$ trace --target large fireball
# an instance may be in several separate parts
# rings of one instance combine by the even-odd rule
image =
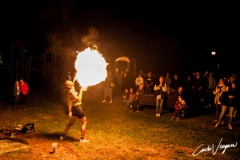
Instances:
[[[79,82],[82,87],[86,89],[88,86],[92,86],[97,84],[105,80],[106,76],[107,76],[107,72],[106,67],[107,69],[107,64],[105,60],[100,53],[96,50],[91,50],[89,47],[82,52],[79,52],[77,56],[77,58],[75,62],[75,67],[77,71],[77,72],[75,76],[75,80],[76,80]]]

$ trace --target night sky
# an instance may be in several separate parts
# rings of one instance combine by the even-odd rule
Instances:
[[[120,56],[126,56],[130,59],[136,58],[137,63],[137,70],[141,69],[146,72],[151,69],[154,73],[159,73],[164,74],[169,71],[172,74],[200,70],[202,71],[214,68],[219,63],[225,70],[236,71],[238,50],[239,40],[239,10],[236,4],[223,2],[225,3],[170,3],[168,4],[155,1],[147,1],[134,3],[130,2],[90,2],[74,0],[65,1],[61,0],[54,0],[52,1],[42,1],[24,2],[20,1],[2,2],[0,14],[1,20],[1,45],[0,50],[4,55],[9,44],[16,38],[24,42],[27,46],[29,55],[38,54],[48,51],[57,53],[60,57],[74,57],[77,50],[81,51],[92,43],[96,43],[100,51],[106,59],[117,58]],[[213,57],[210,51],[216,51],[217,55]]]

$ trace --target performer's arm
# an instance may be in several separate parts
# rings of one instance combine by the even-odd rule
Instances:
[[[83,91],[82,86],[79,92],[78,97],[78,98],[81,103],[82,97],[82,95]]]
[[[69,94],[67,99],[68,111],[68,117],[70,117],[71,119],[72,113],[71,109],[72,107],[72,101],[70,99]]]

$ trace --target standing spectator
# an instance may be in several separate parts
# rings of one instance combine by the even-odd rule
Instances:
[[[105,80],[104,87],[104,100],[102,101],[104,104],[109,96],[110,102],[111,103],[112,103],[112,99],[113,87],[111,84],[113,84],[113,77],[111,71],[108,71],[107,74],[107,76]]]
[[[213,90],[214,90],[216,85],[216,81],[215,77],[214,77],[212,72],[210,72],[206,71],[204,75],[204,76],[207,80],[207,84],[206,95],[206,104],[208,104],[208,106],[204,106],[207,108],[212,106],[213,100]]]
[[[144,78],[143,80],[142,74],[139,73],[137,78],[135,80],[136,89],[138,89],[140,84],[144,84]]]
[[[217,122],[215,126],[215,127],[219,127],[217,126],[221,123],[223,116],[224,118],[225,113],[227,110],[228,108],[229,110],[229,114],[228,127],[231,131],[232,127],[232,120],[234,109],[237,107],[238,103],[238,94],[237,92],[235,83],[232,83],[231,85],[231,89],[230,87],[228,92],[227,89],[228,91],[228,87],[225,88],[226,91],[222,93],[223,99],[221,103],[222,104],[222,108],[221,113]]]
[[[154,87],[154,89],[156,97],[156,117],[160,117],[161,115],[163,104],[165,98],[167,87],[166,88],[166,83],[163,82],[163,76],[160,76],[159,78],[159,82],[156,83]]]
[[[213,92],[214,96],[215,95],[214,101],[215,105],[215,109],[216,119],[215,118],[214,122],[217,122],[219,118],[220,113],[222,108],[221,102],[221,98],[223,91],[227,90],[225,89],[226,87],[224,83],[224,81],[221,77],[219,80],[219,82],[216,87],[214,91]]]
[[[23,79],[22,77],[20,80],[20,86],[19,84],[20,90],[20,99],[21,105],[26,106],[27,97],[29,90],[28,85]]]
[[[174,93],[178,88],[180,84],[178,77],[178,76],[179,75],[175,74],[171,82],[171,91],[172,89],[171,93]]]
[[[185,99],[187,103],[189,108],[192,107],[192,81],[191,76],[187,76],[187,78],[184,85],[184,89],[186,98]]]
[[[147,93],[151,94],[152,92],[154,82],[153,77],[150,71],[147,73],[146,81],[145,79],[146,93]]]
[[[122,83],[123,81],[122,86],[122,90],[128,89],[130,87],[129,82],[129,78],[126,72],[123,72],[123,79]]]
[[[185,99],[185,93],[183,91],[183,87],[181,86],[179,86],[176,92],[174,92],[173,96],[174,96],[176,101],[177,101],[179,96],[180,96]]]
[[[124,71],[120,71],[122,72],[117,73],[116,78],[116,93],[117,95],[115,96],[120,97],[122,96],[122,88],[124,75]]]
[[[226,74],[224,77],[223,75],[223,80],[225,85],[228,85],[229,81],[228,77],[227,76]]]
[[[202,77],[201,77],[199,72],[196,72],[195,77],[193,81],[193,87],[192,85],[193,93],[193,102],[194,108],[195,108],[199,107],[201,103],[200,100],[202,93],[201,94],[203,87],[203,81]]]
[[[171,83],[172,79],[169,77],[169,73],[166,73],[166,76],[164,80],[166,84],[167,89],[166,93],[169,95],[171,92]]]
[[[191,79],[193,80],[196,76],[196,72],[194,70],[192,73]]]
[[[15,82],[13,95],[14,97],[14,105],[16,108],[19,104],[20,90],[19,81],[16,80]]]
[[[237,83],[236,76],[235,74],[231,74],[231,76],[229,78],[229,82],[230,86],[229,84],[230,88],[231,89],[232,89],[232,85],[231,84],[233,83],[238,86],[240,84]],[[235,118],[237,114],[237,109],[239,105],[239,104],[234,108],[233,117],[234,118]],[[239,91],[239,89],[237,90]],[[237,93],[239,94],[239,92]]]
[[[231,87],[231,84],[236,82],[235,81],[235,80],[233,76],[231,76],[230,75],[229,80],[226,84],[230,87]]]

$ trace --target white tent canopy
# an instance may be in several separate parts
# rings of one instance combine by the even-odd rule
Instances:
[[[125,61],[129,63],[130,63],[130,60],[126,57],[120,57],[116,59],[115,62],[121,61]]]

